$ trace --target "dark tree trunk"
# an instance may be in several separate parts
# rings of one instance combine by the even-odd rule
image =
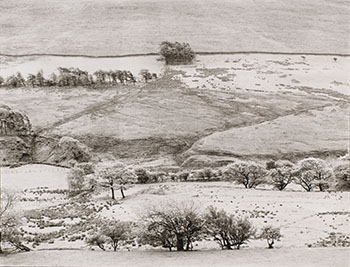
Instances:
[[[324,189],[322,185],[322,184],[317,185],[319,186],[319,189],[322,193],[324,190]]]
[[[274,242],[273,239],[270,243],[268,240],[268,247],[269,249],[273,249]]]
[[[2,234],[0,231],[0,254],[3,253],[2,249],[2,245],[1,247],[2,243]]]
[[[118,246],[118,240],[113,240],[113,245],[112,243],[113,247],[113,250],[116,251]]]
[[[111,187],[112,199],[115,200],[115,196],[114,189],[115,188]]]
[[[183,235],[179,235],[181,234],[177,235],[177,251],[183,251],[184,249],[184,239]]]
[[[120,188],[120,189],[123,200],[125,197],[123,189],[123,187]]]

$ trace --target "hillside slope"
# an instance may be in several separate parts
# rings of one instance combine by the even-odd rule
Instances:
[[[46,53],[63,54],[114,55],[157,52],[160,43],[165,40],[189,42],[196,51],[274,51],[287,52],[350,53],[348,18],[350,5],[349,1],[327,0],[312,1],[308,0],[296,0],[292,2],[286,0],[270,1],[238,0],[240,1],[214,0],[183,1],[175,0],[133,0],[129,1],[111,0],[102,1],[88,0],[46,0],[18,0],[14,1],[0,0],[0,53],[11,54]]]

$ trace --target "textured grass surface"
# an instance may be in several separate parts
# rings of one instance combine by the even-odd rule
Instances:
[[[235,1],[219,0],[176,1],[168,0],[106,0],[102,1],[86,0],[71,1],[67,0],[18,0],[14,1],[0,0],[0,53],[16,54],[35,53],[48,53],[104,55],[157,52],[160,41],[188,41],[196,51],[242,51],[252,50],[263,51],[310,52],[349,53],[349,26],[348,21],[349,1],[331,0],[310,1],[306,0],[286,1],[263,1],[243,0]]]

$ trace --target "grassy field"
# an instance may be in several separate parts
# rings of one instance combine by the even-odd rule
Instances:
[[[34,0],[20,0],[14,1],[0,0],[0,53],[14,54],[41,53],[104,55],[113,55],[156,52],[160,43],[165,40],[189,42],[196,51],[270,51],[293,52],[349,53],[349,28],[348,23],[349,1],[333,0],[311,1],[307,0],[287,1],[265,1],[241,0],[237,1],[217,0],[178,1],[162,0],[134,0],[130,1],[120,0],[97,1],[91,0],[50,0],[46,1]]]

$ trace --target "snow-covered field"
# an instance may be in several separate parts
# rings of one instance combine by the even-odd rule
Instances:
[[[150,251],[144,252],[112,252],[72,250],[70,251],[38,251],[7,256],[8,257],[0,257],[0,266],[72,266],[76,267],[81,266],[99,266],[107,267],[111,266],[126,267],[134,266],[151,267],[198,267],[196,266],[206,267],[266,267],[347,267],[350,261],[350,253],[349,249],[343,248],[315,248],[311,249],[305,248],[286,248],[273,250],[263,249],[250,249],[238,251],[195,251],[186,253]]]
[[[198,56],[194,65],[171,67],[182,73],[177,76],[191,88],[197,88],[223,90],[244,90],[274,92],[286,92],[295,91],[298,93],[305,91],[314,89],[323,90],[332,90],[346,95],[350,95],[350,79],[348,74],[350,71],[350,57],[298,55],[235,54],[237,55],[214,55]]]

